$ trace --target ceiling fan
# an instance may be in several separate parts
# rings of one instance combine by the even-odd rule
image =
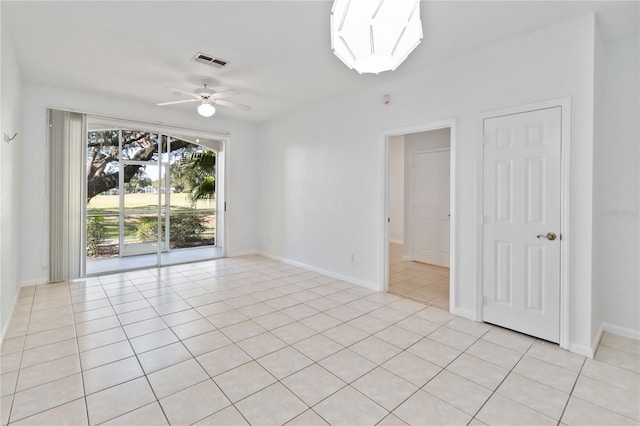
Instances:
[[[231,89],[218,92],[208,88],[206,84],[203,83],[203,87],[191,92],[176,88],[170,88],[170,89],[190,96],[194,99],[190,99],[158,103],[157,106],[163,106],[175,104],[194,102],[201,102],[197,109],[198,113],[205,117],[212,117],[215,113],[215,109],[214,104],[238,109],[248,111],[252,108],[249,106],[226,100],[230,96],[241,93],[234,89]]]

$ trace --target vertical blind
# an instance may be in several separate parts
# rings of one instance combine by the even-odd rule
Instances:
[[[48,109],[49,135],[49,204],[50,214],[49,257],[49,282],[57,282],[82,277],[84,270],[85,231],[82,226],[82,220],[86,203],[86,176],[85,155],[86,118],[84,114],[58,110]]]

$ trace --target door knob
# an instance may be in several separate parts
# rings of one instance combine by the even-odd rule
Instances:
[[[551,232],[550,232],[545,235],[537,235],[537,238],[545,238],[552,241],[556,239],[557,237],[555,233]]]

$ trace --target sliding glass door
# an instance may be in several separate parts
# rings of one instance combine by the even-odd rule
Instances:
[[[91,274],[221,257],[222,251],[216,244],[216,217],[217,151],[183,137],[128,128],[89,128],[87,140],[87,207],[86,224],[87,246],[87,273]]]

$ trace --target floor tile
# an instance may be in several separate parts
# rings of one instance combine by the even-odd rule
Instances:
[[[475,415],[492,393],[490,390],[462,377],[445,370],[444,370],[430,381],[423,389],[424,390],[471,416]]]
[[[178,342],[150,351],[138,355],[138,358],[146,374],[149,374],[153,372],[181,362],[193,357],[191,355],[187,350],[182,343]]]
[[[323,401],[314,407],[315,411],[332,425],[374,425],[384,418],[389,412],[350,386],[347,386]]]
[[[472,381],[491,390],[495,390],[510,371],[496,366],[487,362],[466,354],[462,354],[446,368],[448,370],[456,374]]]
[[[586,376],[580,376],[571,395],[575,397],[600,406],[616,413],[633,419],[640,422],[640,389],[637,388],[633,391],[628,391],[605,382],[601,382]]]
[[[328,426],[328,423],[317,414],[313,410],[309,409],[285,424],[288,426]]]
[[[253,321],[249,320],[220,329],[231,341],[237,342],[256,336],[265,332],[266,330]]]
[[[167,324],[159,317],[131,324],[125,325],[123,328],[129,338],[132,338],[164,329],[168,328]]]
[[[374,336],[402,349],[405,349],[414,344],[424,337],[414,332],[409,331],[404,328],[392,325],[376,333]]]
[[[30,349],[55,343],[66,340],[71,339],[76,337],[75,328],[74,324],[38,333],[27,335],[24,341],[24,350]]]
[[[232,344],[197,357],[198,362],[202,365],[210,376],[213,377],[246,363],[252,360],[241,348],[234,344]]]
[[[276,351],[286,346],[286,344],[275,336],[268,332],[266,332],[261,334],[244,340],[237,344],[250,356],[255,359]]]
[[[424,337],[441,327],[441,325],[421,318],[417,316],[413,315],[401,320],[395,324],[397,326],[418,334]]]
[[[399,418],[410,425],[422,425],[426,424],[439,425],[458,425],[468,423],[471,417],[463,412],[430,394],[420,389],[392,413]]]
[[[283,341],[288,344],[294,344],[317,333],[312,329],[298,322],[295,322],[273,330],[270,332]]]
[[[309,358],[317,362],[343,349],[343,346],[322,335],[318,334],[306,339],[300,341],[292,346],[297,350],[305,355]]]
[[[445,367],[460,355],[461,352],[448,346],[442,344],[429,339],[428,337],[423,339],[407,349],[407,351],[436,365],[441,367]]]
[[[163,316],[161,317],[164,322],[171,327],[190,322],[198,320],[204,318],[199,312],[194,309],[189,310],[181,311]]]
[[[87,411],[84,398],[80,398],[75,400],[40,413],[12,423],[12,425],[29,426],[53,425],[60,426],[79,426],[88,425]]]
[[[323,332],[329,329],[337,326],[341,324],[341,321],[323,313],[320,313],[313,316],[301,320],[301,323],[317,332]]]
[[[247,317],[239,312],[234,310],[205,317],[209,321],[219,329],[247,321],[248,319]]]
[[[123,383],[88,396],[86,398],[90,424],[98,424],[134,410],[153,402],[155,398],[152,391],[147,382],[146,378],[142,377]]]
[[[401,349],[386,342],[376,337],[372,336],[351,346],[350,349],[355,352],[373,362],[377,364],[380,364],[390,359],[401,351]]]
[[[303,369],[314,362],[307,357],[291,347],[286,347],[256,360],[273,375],[280,380],[294,373]]]
[[[581,371],[581,375],[583,375],[600,381],[605,382],[629,391],[634,391],[640,389],[640,374],[635,373],[625,369],[596,360],[587,359]]]
[[[444,326],[431,333],[429,336],[430,339],[453,348],[462,351],[464,351],[478,339],[473,336],[460,332],[446,326]]]
[[[221,332],[217,330],[211,332],[190,338],[183,341],[183,343],[191,353],[194,356],[198,356],[233,343]]]
[[[128,358],[117,361],[92,369],[84,371],[83,376],[85,392],[88,395],[136,378],[143,376],[143,371],[139,364],[137,358],[132,356]]]
[[[421,387],[440,372],[442,368],[426,361],[410,353],[405,351],[392,358],[383,364],[382,367],[416,386]]]
[[[316,364],[314,364],[282,380],[282,383],[297,396],[304,401],[307,405],[312,406],[334,393],[346,385],[343,381],[326,370]]]
[[[41,412],[82,397],[84,394],[82,384],[82,379],[80,374],[76,374],[71,376],[41,385],[15,394],[10,419],[12,422]]]
[[[208,379],[210,377],[194,358],[157,371],[148,375],[147,377],[154,391],[157,398],[161,399],[182,390]]]
[[[568,400],[569,395],[512,372],[504,381],[497,390],[497,393],[556,420],[559,420]]]
[[[0,398],[0,415],[1,425],[5,425],[8,423],[14,396],[14,394],[11,394]]]
[[[557,421],[540,413],[502,396],[498,394],[494,394],[478,413],[477,418],[483,422],[490,425],[497,424],[521,425],[525,426],[534,425],[556,425]]]
[[[492,326],[488,324],[472,321],[471,320],[459,317],[456,317],[451,321],[447,323],[447,327],[451,328],[463,333],[471,335],[478,338],[482,337],[486,333],[491,330]]]
[[[640,356],[638,355],[601,345],[597,350],[594,359],[632,371],[636,373],[640,373]]]
[[[130,339],[131,346],[133,347],[135,353],[140,354],[178,341],[178,339],[170,329],[165,329],[154,332]]]
[[[142,407],[104,423],[101,425],[108,426],[161,426],[168,425],[166,418],[160,406],[156,401],[152,403]]]
[[[170,423],[178,425],[189,424],[199,421],[230,405],[229,401],[220,390],[211,379],[208,380],[159,400]]]
[[[640,341],[638,340],[616,335],[606,332],[605,332],[601,338],[600,345],[637,355],[640,355]]]
[[[229,406],[206,418],[194,424],[200,426],[209,426],[213,425],[230,426],[249,426],[249,425],[244,418],[237,409],[233,406]]]
[[[77,344],[75,339],[70,339],[64,341],[27,350],[22,353],[22,359],[20,367],[24,368],[47,362],[74,354],[78,352]],[[10,371],[3,368],[3,372]]]
[[[19,376],[16,386],[16,393],[30,388],[70,376],[81,372],[79,358],[77,354],[72,355],[30,367],[20,369]]]
[[[256,393],[237,403],[236,407],[247,421],[252,425],[263,425],[267,426],[283,424],[292,419],[307,409],[306,405],[280,383],[276,383]]]
[[[122,327],[118,327],[82,336],[77,339],[79,351],[82,352],[111,344],[128,339]]]
[[[276,379],[266,370],[254,361],[252,361],[214,377],[214,380],[227,397],[234,403],[276,382]]]
[[[562,424],[581,426],[623,425],[638,425],[637,421],[620,415],[601,407],[572,396],[568,403],[561,420]]]
[[[466,353],[480,359],[505,369],[510,370],[516,365],[523,355],[520,353],[482,339],[480,339],[467,349]]]
[[[76,332],[77,336],[82,336],[93,333],[106,330],[113,328],[120,327],[121,324],[116,315],[108,317],[99,319],[85,322],[84,323],[76,324]]]
[[[534,343],[535,339],[529,336],[497,327],[494,327],[481,338],[490,342],[504,347],[524,354],[531,346]]]
[[[292,318],[280,312],[273,312],[273,313],[261,316],[256,318],[255,320],[260,326],[269,331],[283,326],[289,324],[294,321]]]
[[[513,372],[551,387],[565,393],[570,393],[576,381],[578,374],[527,356],[525,355],[513,370]]]
[[[388,414],[381,422],[377,423],[377,426],[407,426],[407,423],[406,423],[399,418],[393,414]]]
[[[327,330],[322,333],[323,335],[344,346],[349,346],[355,343],[368,337],[370,335],[351,325],[345,323],[333,328]]]
[[[194,321],[185,323],[171,327],[172,331],[182,340],[199,335],[215,330],[215,328],[210,322],[203,318]]]
[[[584,364],[585,357],[570,352],[561,348],[555,344],[538,340],[531,347],[528,351],[527,355],[571,371],[579,372]]]
[[[391,411],[415,392],[419,388],[381,367],[378,367],[357,380],[350,385],[386,409]]]
[[[93,349],[80,353],[80,359],[83,370],[87,370],[115,361],[133,356],[134,353],[129,342],[127,341],[122,341]]]

